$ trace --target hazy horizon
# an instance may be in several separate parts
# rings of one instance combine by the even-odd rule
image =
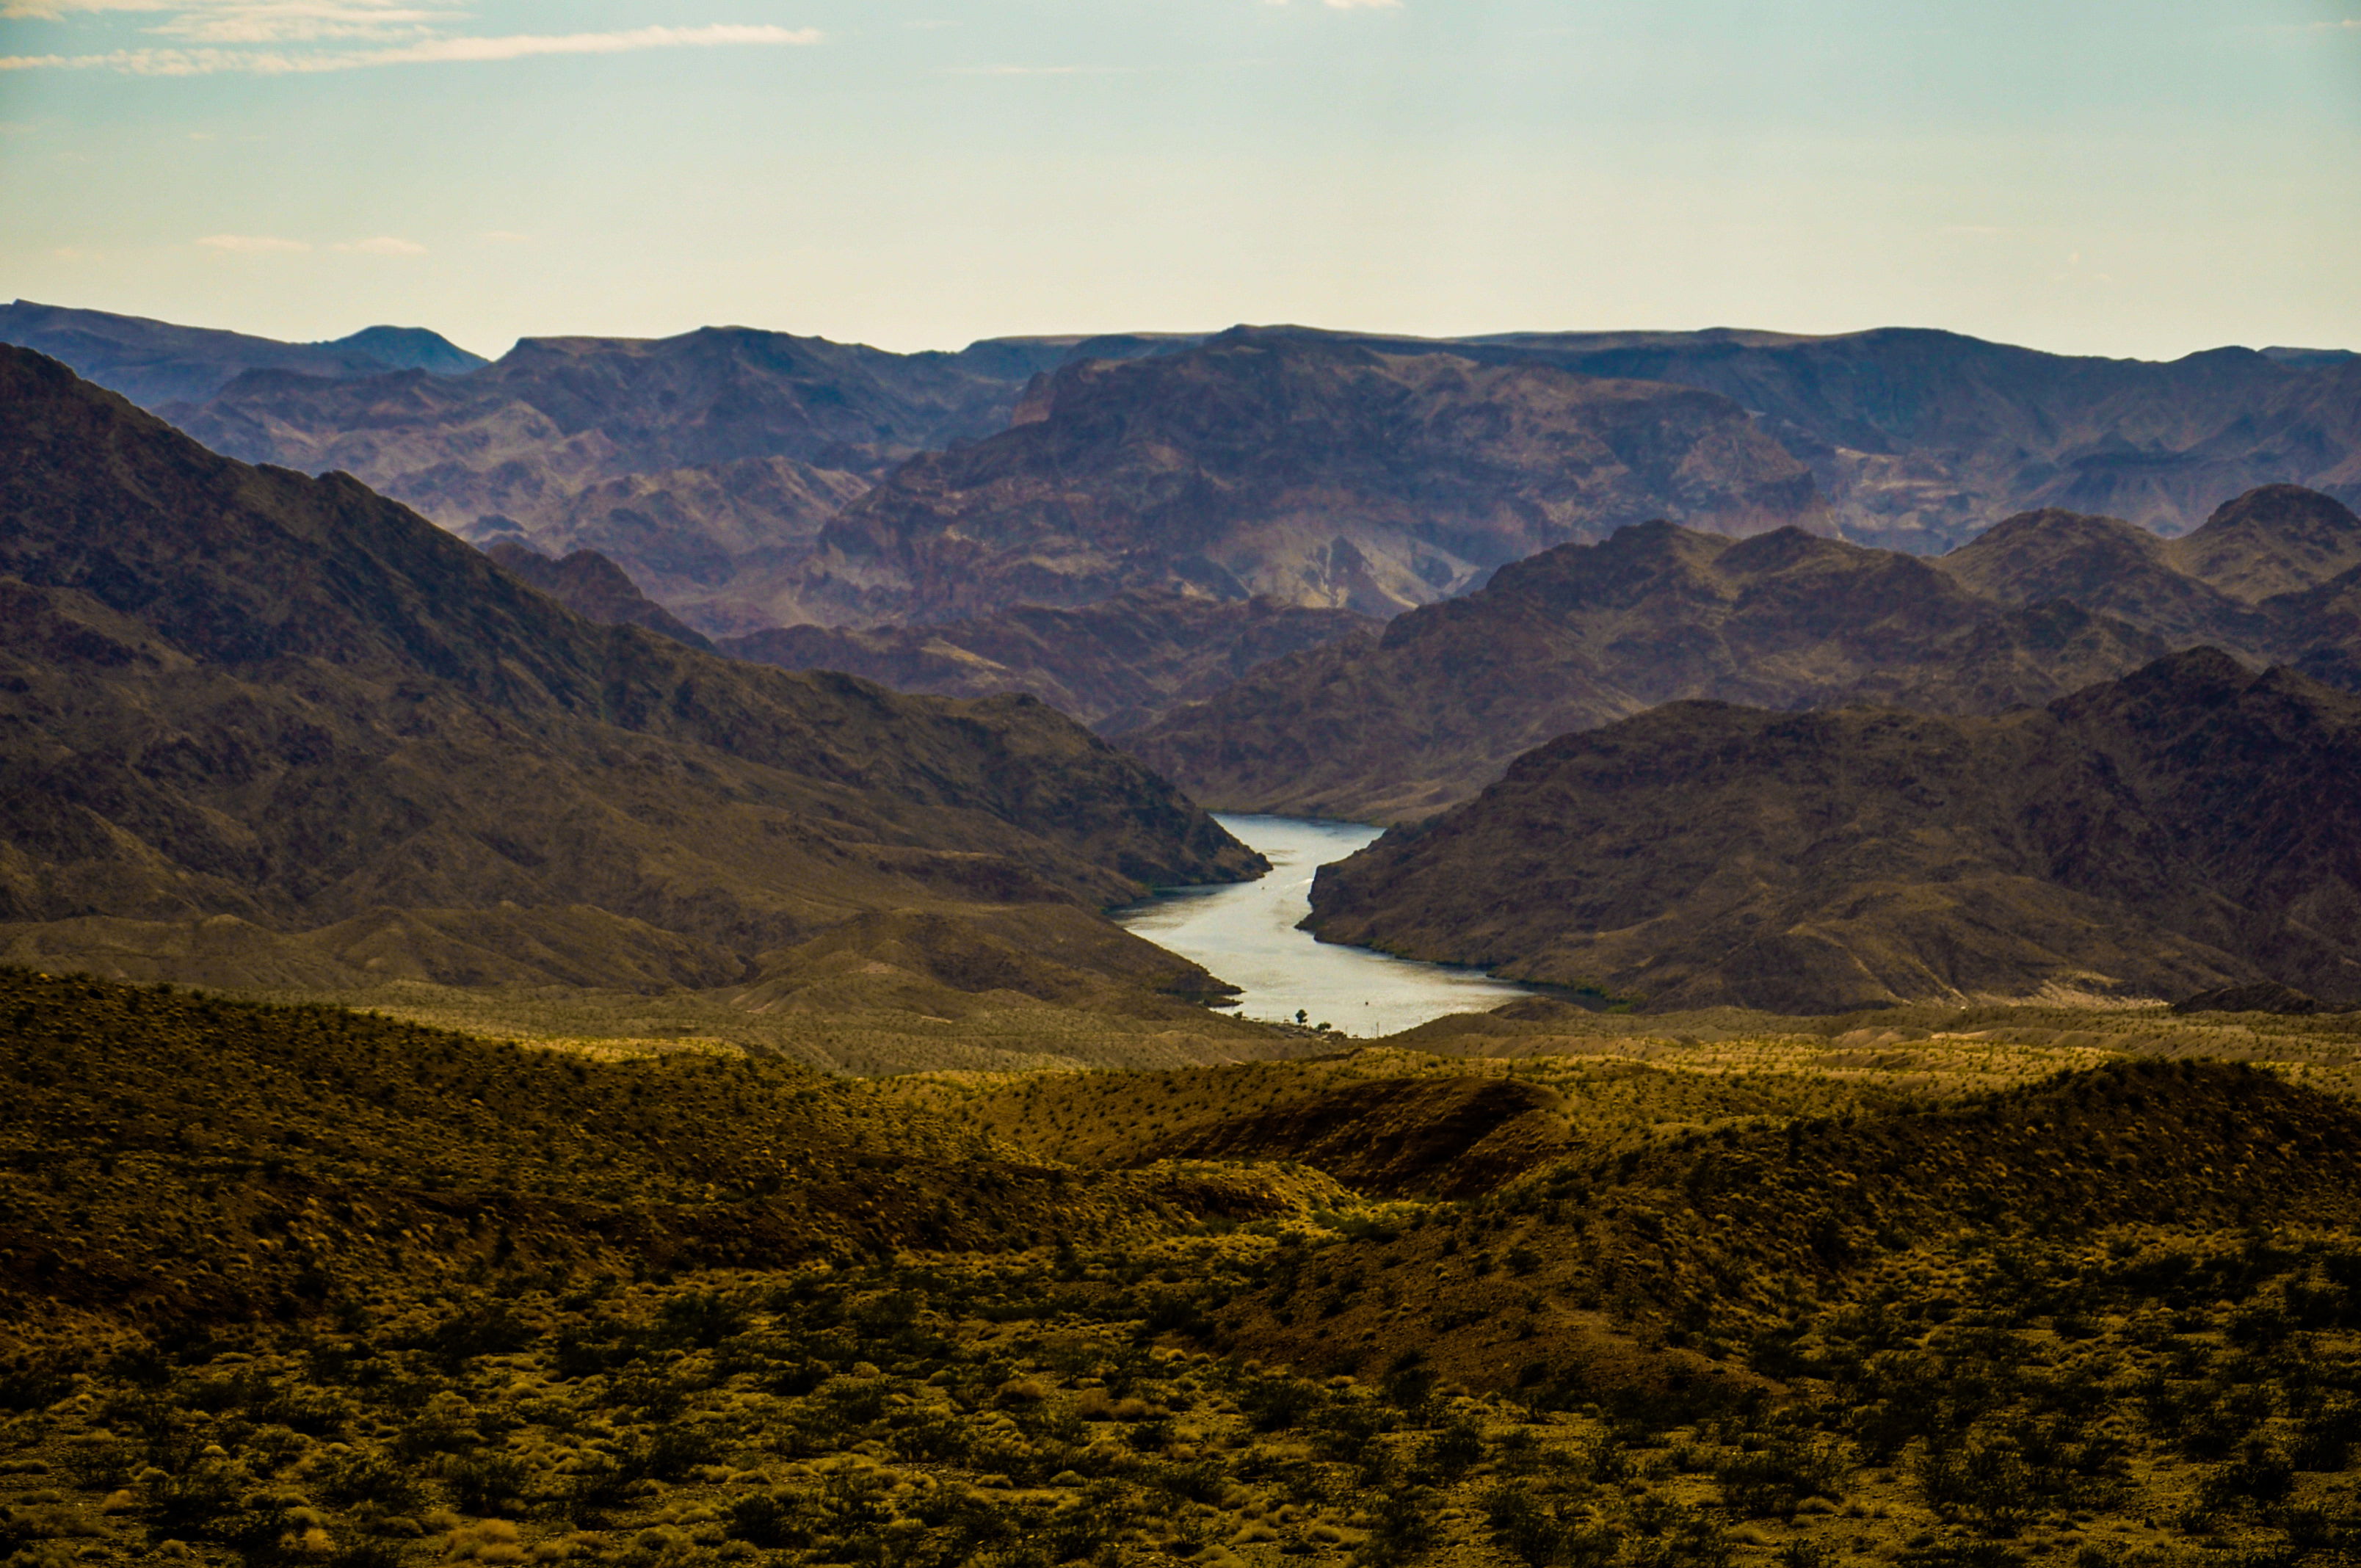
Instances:
[[[2361,0],[2265,0],[2235,10],[2186,1],[1981,6],[1803,0],[1774,10],[1733,0],[704,0],[659,11],[628,0],[0,0],[0,294],[311,342],[383,323],[428,326],[487,356],[526,335],[660,336],[731,323],[913,350],[1008,335],[1218,329],[1241,320],[1444,337],[1516,330],[1691,330],[1714,324],[1819,334],[1891,325],[1927,326],[2061,353],[2165,359],[2226,345],[2360,348]]]

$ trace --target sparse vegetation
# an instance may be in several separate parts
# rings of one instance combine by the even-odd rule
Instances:
[[[2283,1073],[2120,1057],[2083,1045],[1922,1040],[1963,1066],[1938,1092],[1899,1087],[1905,1069],[1812,1064],[1830,1040],[1679,1043],[1634,1035],[1631,1058],[1438,1058],[1404,1051],[1165,1073],[851,1082],[714,1050],[609,1058],[484,1043],[398,1020],[4,973],[7,1354],[0,1371],[0,1559],[22,1567],[147,1558],[261,1565],[834,1563],[1464,1563],[1620,1568],[1889,1563],[1985,1568],[2234,1568],[2341,1561],[2357,1537],[2351,1468],[2361,1429],[2361,1236],[2355,1235],[2354,1111]],[[1379,1092],[1408,1128],[1474,1084],[1514,1087],[1520,1157],[1458,1197],[1400,1160],[1394,1193],[1358,1195],[1306,1160],[1339,1096]],[[1154,1160],[1172,1138],[1227,1144],[1220,1159]]]

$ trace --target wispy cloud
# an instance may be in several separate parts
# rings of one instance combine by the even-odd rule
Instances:
[[[1097,65],[978,65],[942,67],[943,74],[986,76],[1049,76],[1125,74],[1136,73],[1137,68]]]
[[[606,55],[656,49],[802,46],[821,42],[819,30],[763,24],[720,24],[684,27],[662,25],[599,32],[479,37],[440,32],[434,25],[455,13],[364,0],[238,0],[235,3],[162,5],[154,0],[0,0],[0,16],[57,18],[68,12],[124,11],[171,12],[170,17],[148,32],[188,40],[188,47],[148,47],[95,52],[0,56],[0,70],[98,70],[130,75],[180,77],[234,72],[266,75],[302,74],[407,64],[492,62],[550,55]],[[306,49],[221,47],[246,44],[300,44],[362,38],[383,40],[371,48]]]
[[[196,244],[221,251],[242,254],[263,254],[305,252],[313,248],[308,242],[274,236],[218,234],[199,238]]]
[[[343,252],[386,256],[414,256],[426,254],[427,247],[416,242],[394,236],[378,236],[360,240],[337,244],[334,248]]]

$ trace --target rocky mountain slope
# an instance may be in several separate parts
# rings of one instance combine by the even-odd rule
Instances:
[[[1126,363],[1077,362],[1031,388],[1011,430],[970,446],[910,461],[828,523],[807,577],[807,603],[869,619],[945,620],[1016,603],[1085,604],[1125,588],[1194,589],[1230,598],[1264,595],[1383,616],[1462,590],[1491,568],[1565,539],[1600,537],[1625,523],[1664,515],[1741,533],[1819,518],[1808,474],[1724,398],[1656,384],[1589,378],[1539,367],[1484,366],[1444,353],[1396,355],[1301,332],[1238,328],[1191,349]]]
[[[2361,504],[2361,356],[2222,347],[2166,363],[2061,356],[1936,331],[1888,328],[1825,337],[1749,332],[1507,334],[1446,345],[1449,353],[1702,388],[1732,398],[1810,470],[1845,538],[1932,554],[1956,546],[2004,517],[2046,508],[2123,517],[2164,534],[2181,534],[2202,521],[2222,497],[2271,483],[2299,483]]]
[[[1214,806],[1405,821],[1471,795],[1518,754],[1553,737],[1685,697],[1790,708],[1874,700],[1936,713],[1986,712],[2046,700],[2133,669],[2169,649],[2211,643],[2254,663],[2292,662],[2333,684],[2361,690],[2361,641],[2347,598],[2361,577],[2361,519],[2330,497],[2292,486],[2265,486],[2221,506],[2198,531],[2171,541],[2120,520],[2050,510],[2014,517],[1949,555],[1927,559],[1811,538],[1794,531],[1742,542],[1659,524],[1625,531],[1599,546],[1565,546],[1500,570],[1484,589],[1399,617],[1378,640],[1315,649],[1253,671],[1234,686],[1126,737],[1126,745]]]
[[[606,946],[614,972],[705,986],[749,978],[759,957],[875,909],[995,910],[1014,904],[1090,909],[1132,897],[1148,884],[1245,876],[1260,863],[1170,786],[1042,705],[1018,696],[974,704],[899,696],[850,677],[795,674],[717,658],[646,631],[585,621],[429,523],[342,475],[318,479],[226,460],[36,354],[0,351],[0,389],[9,411],[0,467],[0,722],[7,782],[0,793],[0,917],[23,925],[104,916],[181,924],[223,916],[286,933],[402,910],[485,912],[471,935],[530,973],[543,928],[557,948]]]
[[[1978,712],[2045,700],[2139,666],[2168,645],[2126,623],[2055,601],[2016,609],[1971,594],[1933,563],[1785,530],[1741,541],[1660,522],[1622,530],[1600,544],[1566,544],[1501,569],[1483,589],[1398,617],[1378,638],[1337,642],[1268,663],[1217,695],[1126,737],[1125,745],[1217,807],[1402,822],[1472,795],[1519,754],[1559,734],[1597,726],[1665,701],[1700,696],[1784,708],[1879,700],[1939,712]]]
[[[522,340],[497,363],[465,377],[418,372],[331,380],[313,374],[257,373],[165,411],[206,444],[231,455],[319,472],[340,468],[478,543],[511,537],[554,555],[596,548],[702,630],[734,631],[807,620],[782,569],[798,567],[815,548],[819,524],[902,457],[1002,429],[1027,378],[1078,353],[1117,359],[1166,348],[1156,337],[1004,339],[961,352],[906,354],[736,327],[705,329],[668,339],[556,338]]]
[[[2198,530],[2169,541],[2122,521],[2048,510],[2011,518],[1939,561],[1945,571],[1975,591],[2014,605],[2062,598],[2136,624],[2177,645],[2208,641],[2260,659],[2301,656],[2321,634],[2301,597],[2361,565],[2361,518],[2330,496],[2291,485],[2271,485],[2247,492],[2216,509]]]
[[[2330,1000],[2361,1000],[2361,799],[2349,785],[2361,763],[2361,700],[2279,668],[2258,676],[2216,651],[2197,649],[2039,707],[1982,718],[1866,708],[1791,715],[1712,703],[1679,703],[1556,740],[1525,756],[1477,799],[1319,873],[1310,923],[1321,938],[1643,998],[1655,1008],[1734,1003],[1792,1013],[1834,1011],[1925,997],[2028,996],[2048,990],[2172,999],[2221,985],[2269,979]]]
[[[882,625],[862,630],[801,626],[774,629],[722,640],[724,653],[792,669],[829,669],[855,674],[904,691],[969,696],[1012,691],[1027,692],[1108,735],[1123,734],[1177,704],[1208,698],[1263,663],[1324,643],[1374,637],[1378,623],[1348,610],[1311,609],[1265,598],[1238,600],[1150,590],[1129,590],[1077,609],[1021,606],[972,620],[906,627]]]
[[[634,625],[693,647],[710,652],[713,644],[643,594],[619,566],[594,550],[579,550],[555,560],[513,540],[490,544],[484,553],[504,570],[588,620],[609,625]]]
[[[376,326],[328,343],[295,344],[221,330],[187,327],[145,318],[48,305],[19,300],[0,308],[0,343],[34,348],[61,361],[83,377],[151,409],[204,400],[247,370],[279,370],[317,378],[347,378],[416,369],[457,376],[488,363],[426,329]]]

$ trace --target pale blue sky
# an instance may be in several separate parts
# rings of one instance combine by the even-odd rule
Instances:
[[[2361,347],[2361,0],[0,0],[0,293],[305,339],[383,322],[430,325],[488,355],[524,334],[659,334],[728,322],[917,349],[1009,333],[1212,328],[1244,320],[1422,333],[1735,324],[1819,333],[1892,323],[1939,326],[2056,350],[2162,357],[2227,342]]]

